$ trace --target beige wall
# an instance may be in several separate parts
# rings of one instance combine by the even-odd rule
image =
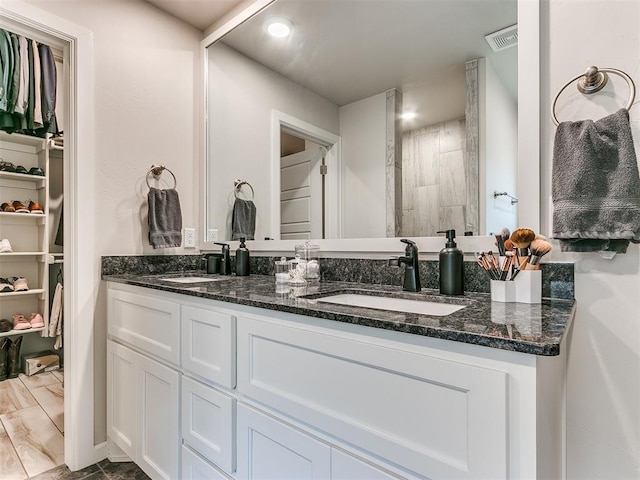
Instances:
[[[201,103],[198,92],[199,44],[203,33],[142,1],[106,0],[66,1],[51,0],[47,1],[29,0],[31,4],[92,31],[94,36],[95,114],[95,158],[78,159],[96,164],[95,205],[95,251],[100,255],[111,254],[178,253],[183,249],[153,250],[147,241],[145,174],[152,164],[164,164],[176,174],[181,202],[184,226],[197,226],[199,212],[198,107]],[[104,291],[98,291],[94,320],[96,444],[106,440],[106,320]]]
[[[640,250],[637,245],[630,247],[628,253],[607,261],[594,254],[554,255],[555,259],[576,261],[576,296],[578,306],[569,348],[567,433],[568,437],[568,479],[613,479],[628,480],[640,478]],[[542,228],[548,231],[551,180],[552,152],[555,129],[550,116],[550,105],[556,92],[570,79],[583,72],[589,64],[625,70],[638,83],[640,79],[640,64],[637,59],[640,48],[640,2],[619,0],[553,0],[542,2],[541,21],[541,129],[542,181],[541,190]],[[597,119],[620,108],[628,100],[628,89],[625,82],[613,77],[603,93],[585,98],[573,86],[560,98],[558,112],[559,119]],[[640,107],[636,105],[630,111],[636,152],[640,152]]]

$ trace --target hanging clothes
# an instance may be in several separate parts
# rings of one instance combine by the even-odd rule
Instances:
[[[56,341],[54,345],[54,349],[59,349],[62,345],[63,319],[63,286],[61,282],[57,282],[55,291],[48,323],[43,331],[42,336],[45,337],[56,337]]]

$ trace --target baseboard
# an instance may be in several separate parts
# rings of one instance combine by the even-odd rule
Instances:
[[[109,439],[107,442],[104,442],[106,454],[105,457],[110,461],[114,463],[123,462],[132,462],[131,458],[122,451],[114,442]]]

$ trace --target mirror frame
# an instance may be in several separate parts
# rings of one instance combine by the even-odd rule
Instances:
[[[518,147],[517,173],[518,213],[518,226],[540,231],[540,23],[540,0],[517,0],[518,36]],[[200,126],[201,142],[200,229],[200,250],[220,250],[214,243],[206,241],[207,219],[207,192],[208,150],[207,146],[208,90],[208,47],[248,19],[277,0],[247,0],[209,29],[210,33],[201,41],[201,64],[203,69],[201,93],[204,105]],[[330,253],[336,256],[372,256],[402,253],[403,247],[397,238],[362,238],[358,239],[332,239],[312,240],[324,254]],[[260,255],[292,254],[301,240],[255,240],[250,242],[250,249]],[[494,239],[490,236],[478,236],[468,237],[460,236],[457,241],[460,248],[465,252],[486,251],[493,247]],[[421,253],[436,253],[443,248],[444,243],[442,237],[412,237]],[[237,241],[227,241],[234,249]]]

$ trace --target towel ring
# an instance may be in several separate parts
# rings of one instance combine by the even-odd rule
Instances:
[[[608,80],[608,73],[617,75],[625,79],[629,87],[630,93],[630,97],[625,107],[628,111],[634,102],[636,90],[635,84],[629,75],[620,70],[612,68],[605,68],[599,69],[595,66],[589,66],[584,73],[577,76],[568,81],[557,93],[553,101],[551,110],[553,121],[557,127],[559,123],[555,112],[557,101],[562,92],[574,81],[579,80],[577,87],[580,92],[584,94],[589,94],[598,92],[605,86]]]
[[[163,165],[157,165],[153,164],[147,172],[145,177],[148,188],[152,188],[149,182],[149,174],[153,174],[152,175],[154,179],[158,180],[161,175],[165,170],[169,172],[173,178],[174,182],[173,190],[177,185],[177,181],[175,176],[172,171]]]
[[[252,193],[251,200],[253,200],[255,196],[255,194],[254,189],[250,183],[246,181],[238,179],[234,180],[234,185],[235,189],[234,194],[235,198],[238,198],[238,195],[241,190],[242,185],[247,185],[251,190],[251,195]]]

